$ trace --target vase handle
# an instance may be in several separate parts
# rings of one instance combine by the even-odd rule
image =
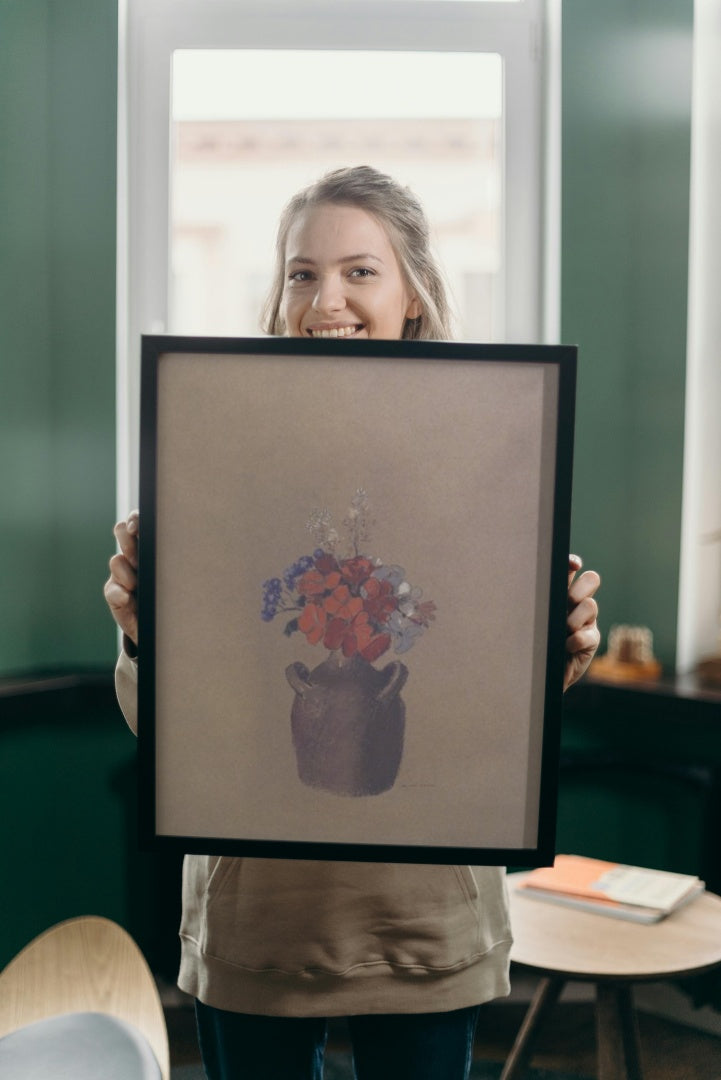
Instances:
[[[396,661],[387,665],[383,670],[383,674],[387,676],[385,684],[377,695],[377,701],[387,701],[396,696],[401,691],[408,677],[408,669],[403,663]]]
[[[309,680],[310,673],[307,667],[300,662],[296,661],[288,666],[285,671],[286,677],[292,688],[301,696],[307,691],[313,687]]]

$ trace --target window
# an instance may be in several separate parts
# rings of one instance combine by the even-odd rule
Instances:
[[[480,340],[556,340],[555,274],[547,271],[557,247],[553,229],[544,231],[544,177],[552,159],[544,156],[549,81],[543,59],[550,53],[553,0],[384,0],[304,0],[303,5],[277,0],[126,0],[120,6],[118,378],[118,505],[123,514],[137,499],[139,335],[146,332],[258,334],[258,314],[268,286],[274,230],[281,207],[298,188],[332,168],[365,160],[410,184],[425,204],[458,315],[458,337]]]
[[[431,221],[436,251],[446,272],[458,315],[457,337],[490,341],[503,337],[502,279],[502,64],[499,55],[484,53],[446,53],[291,50],[185,50],[174,53],[172,85],[173,136],[171,152],[169,330],[179,333],[255,335],[259,330],[259,314],[272,272],[275,231],[280,212],[290,195],[331,168],[368,162],[408,184],[421,199]],[[268,87],[258,103],[257,86]]]

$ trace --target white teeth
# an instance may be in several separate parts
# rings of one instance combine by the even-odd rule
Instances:
[[[358,328],[357,326],[348,326],[344,327],[316,330],[311,330],[312,336],[318,338],[334,338],[350,336],[356,333]]]

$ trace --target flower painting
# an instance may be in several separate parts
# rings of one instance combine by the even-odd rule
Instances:
[[[572,347],[368,340],[165,337],[144,337],[139,602],[138,728],[141,757],[143,838],[151,845],[212,856],[437,864],[540,865],[553,854],[563,675],[566,659],[567,580],[576,351]]]
[[[313,554],[302,555],[279,576],[268,579],[263,584],[262,620],[268,622],[285,617],[285,635],[302,634],[309,645],[322,645],[328,652],[327,658],[311,672],[299,661],[286,668],[286,677],[296,693],[290,718],[299,776],[303,783],[344,795],[376,795],[393,787],[401,763],[406,711],[399,693],[408,676],[406,665],[396,659],[380,671],[372,665],[386,653],[405,654],[435,619],[436,604],[422,599],[422,589],[410,585],[401,566],[385,562],[369,550],[372,521],[368,496],[363,489],[357,490],[342,524],[344,542],[327,509],[313,511],[306,525],[314,540]]]

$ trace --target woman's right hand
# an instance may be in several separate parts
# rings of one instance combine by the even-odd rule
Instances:
[[[104,595],[114,619],[124,634],[137,646],[138,640],[137,587],[139,518],[139,511],[133,510],[127,519],[116,524],[113,531],[121,551],[109,560],[110,576],[104,586]]]

